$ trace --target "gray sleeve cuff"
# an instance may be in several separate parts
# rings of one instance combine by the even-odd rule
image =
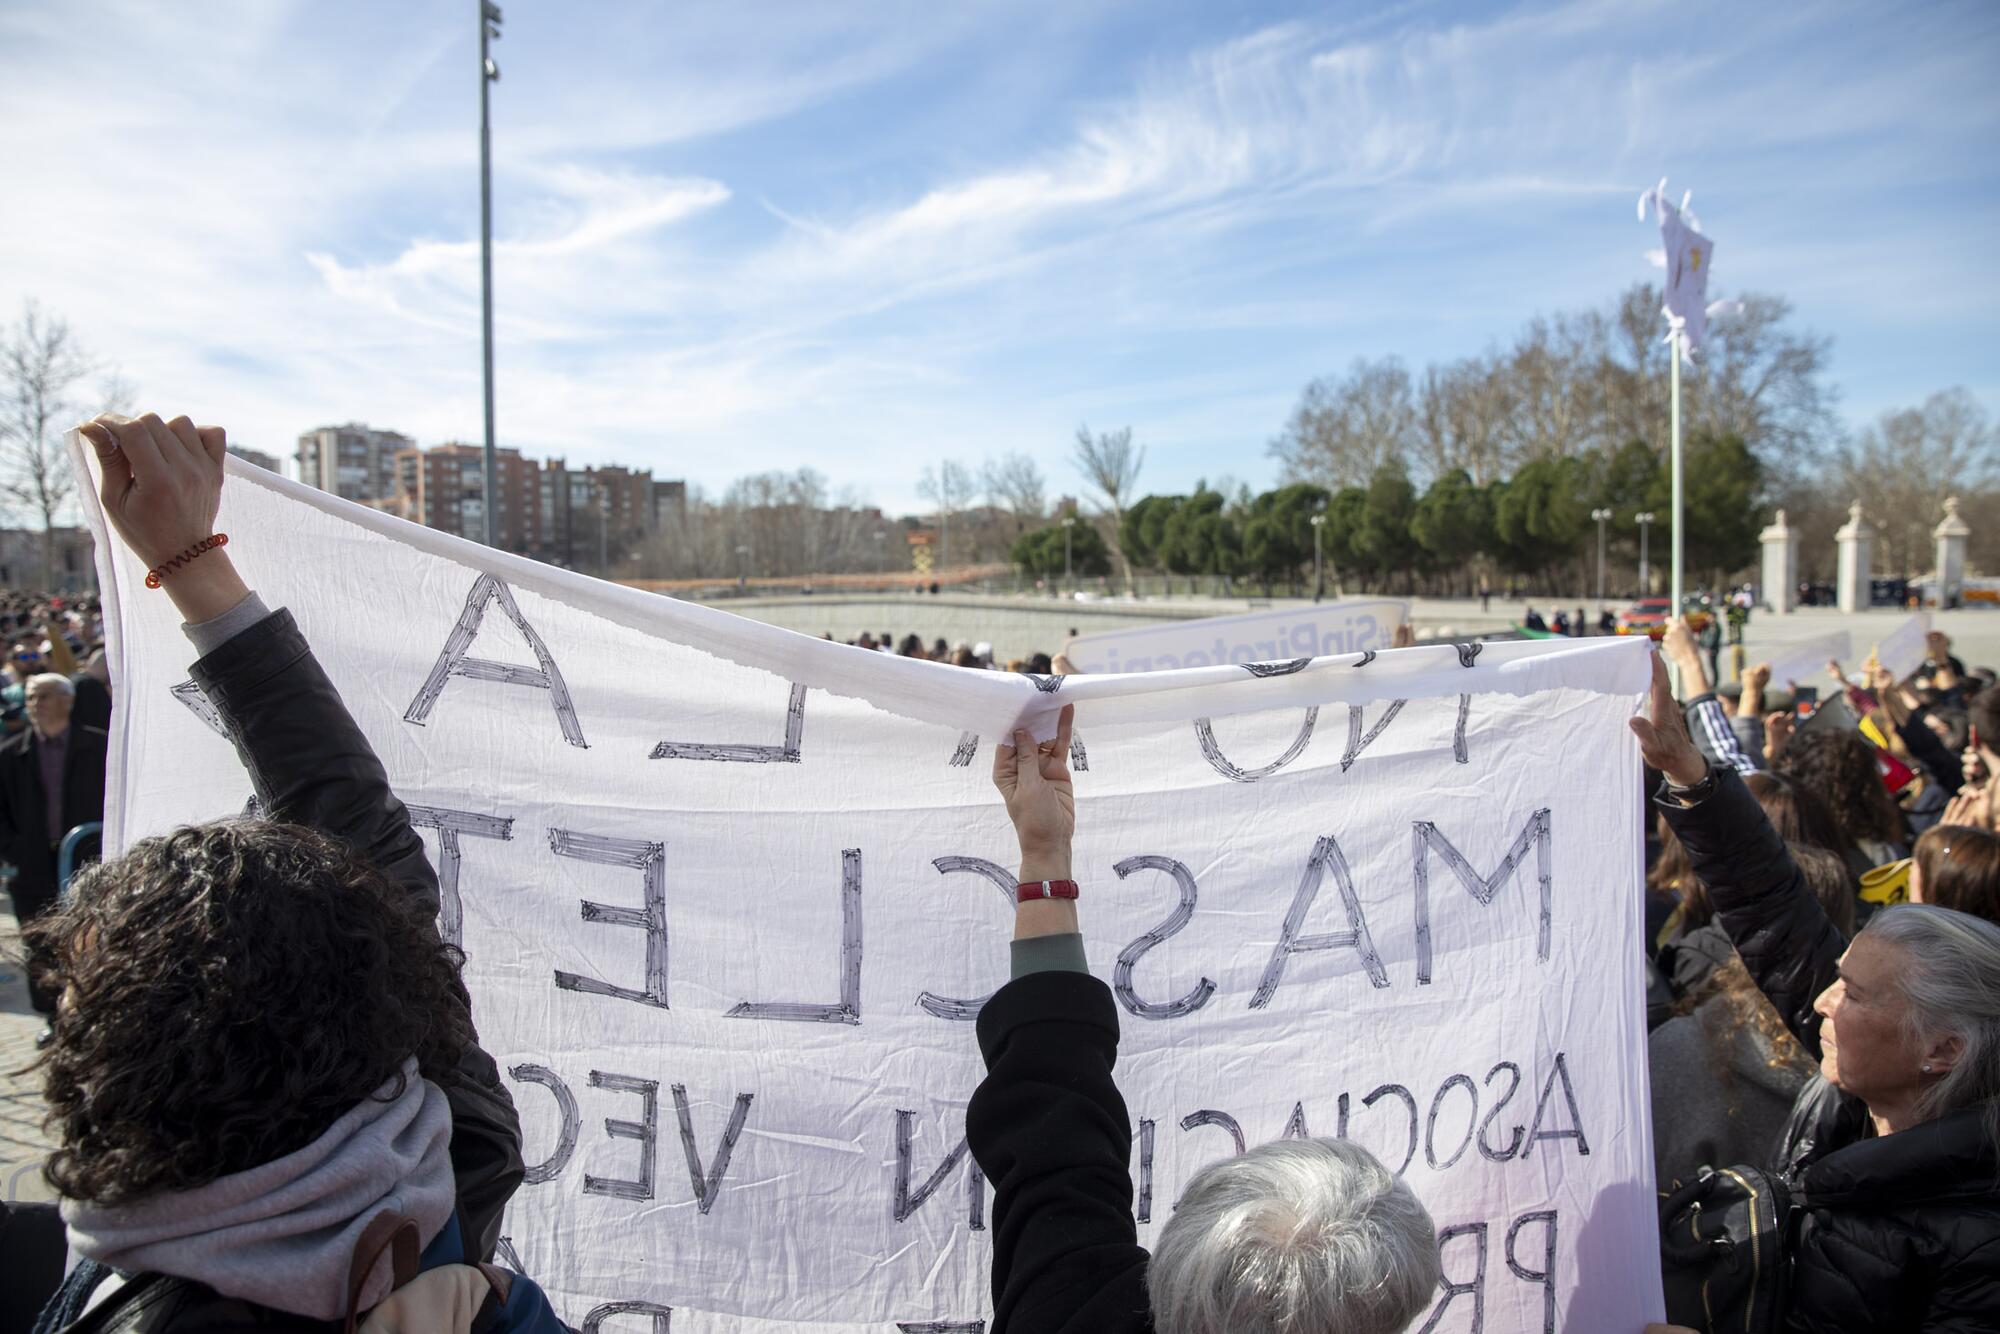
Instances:
[[[183,624],[182,629],[201,657],[207,656],[240,633],[265,619],[271,614],[253,590],[234,607],[218,616],[197,624]]]
[[[1011,978],[1019,978],[1032,973],[1062,971],[1088,973],[1080,932],[1069,932],[1011,941]]]

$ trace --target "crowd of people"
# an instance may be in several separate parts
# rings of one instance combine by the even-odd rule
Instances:
[[[45,1169],[61,1210],[11,1209],[0,1222],[10,1316],[41,1331],[314,1328],[367,1313],[366,1329],[563,1329],[534,1282],[492,1265],[502,1208],[524,1177],[518,1116],[475,1027],[457,952],[437,935],[438,883],[404,805],[287,611],[269,609],[210,540],[223,481],[221,431],[151,416],[91,424],[111,526],[161,576],[199,659],[192,670],[241,754],[267,818],[218,822],[147,839],[80,874],[61,905],[22,908],[21,882],[76,810],[8,801],[18,909],[53,1027],[39,1063],[57,1146]],[[1706,1329],[1966,1331],[2000,1329],[2000,692],[1935,635],[1924,667],[1901,681],[1872,661],[1808,715],[1772,697],[1765,668],[1724,694],[1687,622],[1665,632],[1648,705],[1631,723],[1648,773],[1647,972],[1656,1172],[1668,1213],[1661,1263],[1673,1319]],[[1438,1233],[1418,1194],[1363,1147],[1340,1139],[1284,1140],[1208,1165],[1187,1185],[1149,1254],[1133,1217],[1132,1126],[1114,1074],[1120,1018],[1109,987],[1087,972],[1071,850],[1076,824],[1066,708],[1054,739],[997,745],[993,777],[1020,844],[1010,979],[979,1012],[976,1034],[987,1072],[967,1110],[969,1148],[993,1188],[993,1330],[1188,1334],[1382,1334],[1415,1328],[1440,1297]],[[53,604],[9,612],[32,779],[61,772],[77,757],[93,614]],[[861,645],[989,668],[990,651],[866,634]]]
[[[913,632],[899,636],[885,630],[878,635],[864,630],[855,638],[844,642],[861,648],[978,670],[1002,670],[1015,673],[1049,674],[1055,670],[1055,655],[1038,650],[1024,657],[1003,660],[996,658],[993,646],[987,642],[952,641],[939,636],[927,644],[923,637]],[[831,640],[835,637],[828,632],[821,637]],[[1077,632],[1073,627],[1069,633],[1073,639]]]
[[[0,683],[0,861],[11,867],[9,886],[17,917],[26,922],[46,911],[56,900],[62,848],[70,833],[102,823],[106,756],[112,706],[101,610],[96,600],[16,594],[0,598],[0,640],[6,655]],[[31,1005],[39,1014],[52,1017],[56,1002],[32,969],[29,976]]]

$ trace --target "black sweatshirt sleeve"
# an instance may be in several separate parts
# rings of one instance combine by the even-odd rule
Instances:
[[[1120,1029],[1110,989],[1085,973],[1054,971],[1029,974],[1009,982],[983,1007],[976,1028],[989,1073],[971,1099],[967,1119],[970,1150],[995,1189],[993,1293],[995,1308],[994,1334],[1082,1334],[1151,1330],[1145,1287],[1146,1252],[1137,1244],[1130,1165],[1132,1146],[1128,1112],[1112,1078]]]
[[[270,819],[310,826],[351,843],[381,871],[435,913],[440,902],[436,876],[404,806],[394,795],[383,767],[287,611],[280,610],[235,635],[195,663],[193,677],[217,709]],[[502,1209],[524,1177],[518,1116],[493,1059],[476,1041],[462,1052],[457,1078],[446,1090],[453,1114],[451,1152],[468,1252],[489,1260],[496,1245]]]
[[[1930,730],[1924,720],[1927,710],[1919,709],[1897,727],[1898,734],[1911,754],[1947,796],[1956,796],[1963,785],[1963,775],[1959,756],[1955,755]]]
[[[1694,874],[1705,884],[1717,915],[1753,979],[1795,1035],[1817,1056],[1819,1020],[1812,1007],[1816,997],[1833,981],[1846,941],[1825,913],[1757,801],[1736,772],[1713,765],[1716,787],[1706,799],[1687,807],[1663,799],[1658,805],[1686,848]]]

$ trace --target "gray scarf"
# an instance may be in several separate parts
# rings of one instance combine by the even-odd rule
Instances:
[[[72,1250],[127,1274],[157,1272],[198,1281],[225,1295],[317,1320],[341,1319],[346,1313],[346,1284],[355,1245],[369,1220],[385,1209],[415,1217],[425,1245],[442,1229],[455,1205],[455,1186],[448,1150],[452,1118],[445,1095],[437,1086],[419,1077],[414,1058],[404,1065],[404,1093],[386,1102],[394,1080],[347,1112],[310,1144],[281,1158],[185,1191],[166,1192],[114,1207],[67,1201],[61,1207]],[[361,1294],[362,1310],[381,1300],[393,1285],[387,1256],[378,1262]]]

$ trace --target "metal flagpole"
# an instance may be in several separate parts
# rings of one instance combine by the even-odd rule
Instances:
[[[490,156],[489,83],[498,81],[499,69],[489,56],[489,39],[499,37],[501,8],[489,0],[480,0],[480,111],[481,251],[484,393],[483,509],[485,545],[495,546],[497,535],[495,418],[494,395]]]
[[[1678,327],[1671,332],[1670,347],[1671,362],[1670,381],[1671,484],[1672,566],[1670,585],[1672,602],[1670,615],[1677,617],[1683,614],[1684,533],[1680,363],[1683,334]]]

